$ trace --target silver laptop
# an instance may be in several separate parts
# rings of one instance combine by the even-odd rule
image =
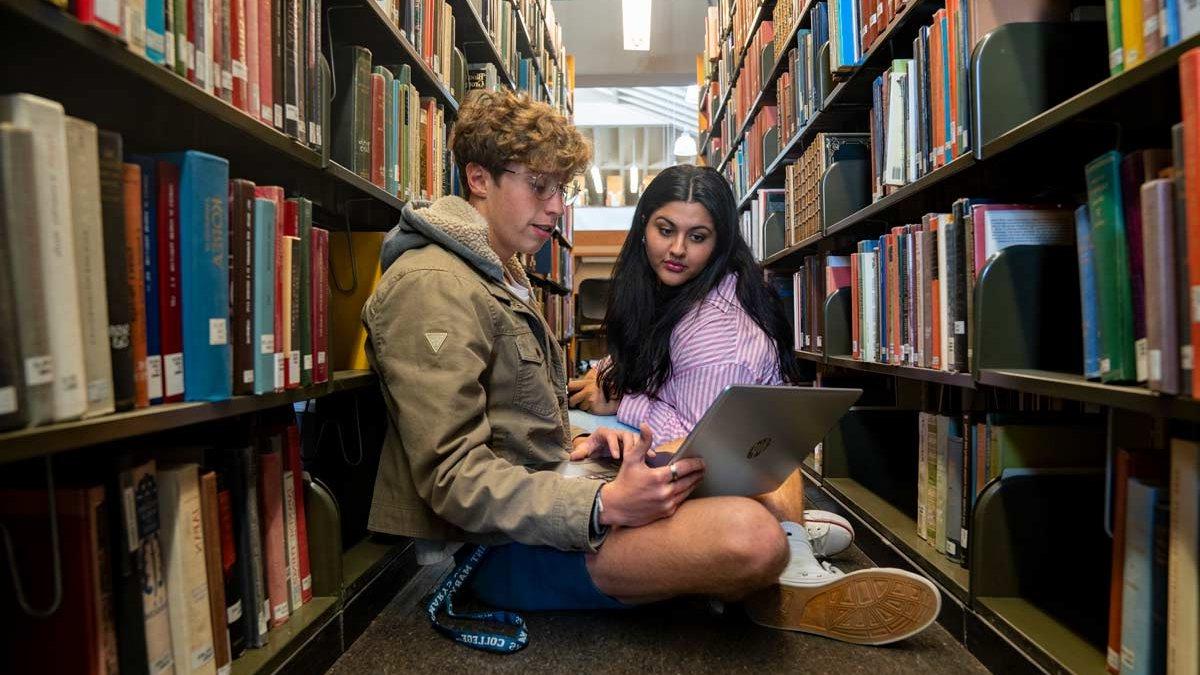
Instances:
[[[674,455],[661,454],[649,463],[660,466],[689,457],[703,458],[706,468],[705,477],[691,496],[752,496],[775,490],[796,470],[804,459],[861,395],[861,389],[815,388],[784,386],[735,385],[725,388]],[[551,470],[570,476],[609,480],[615,478],[620,463],[608,458],[574,462],[553,462],[528,467],[534,470]]]

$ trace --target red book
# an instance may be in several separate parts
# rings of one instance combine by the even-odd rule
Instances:
[[[957,9],[958,2],[951,1],[946,3],[947,31],[947,48],[948,62],[944,65],[949,71],[949,111],[951,130],[951,137],[946,142],[950,159],[958,156],[958,140],[959,136],[958,127],[959,114],[958,105],[958,70],[960,66],[957,53],[958,45],[958,24],[960,20]]]
[[[231,99],[232,105],[243,111],[249,111],[249,103],[247,93],[248,75],[246,61],[246,39],[245,0],[230,0],[230,56],[232,80]],[[248,0],[252,2],[257,0]]]
[[[386,83],[383,76],[374,73],[370,75],[371,85],[371,108],[370,177],[372,183],[380,187],[385,186],[385,172],[386,154],[385,139],[386,117],[386,101],[384,89]]]
[[[939,258],[937,251],[938,241],[938,233],[940,218],[935,215],[928,217],[929,229],[932,233],[931,240],[935,243],[929,263],[935,272],[931,274],[931,318],[932,342],[930,360],[931,368],[936,369],[944,369],[944,365],[941,360],[941,288],[940,275],[945,273],[937,267]]]
[[[96,27],[120,37],[122,20],[123,3],[116,3],[98,2],[94,0],[72,0],[71,5],[76,16],[80,22]]]
[[[275,303],[274,312],[275,380],[273,389],[281,392],[285,386],[285,368],[282,336],[285,328],[282,299],[284,291],[282,270],[283,266],[283,240],[285,224],[285,203],[283,187],[275,186],[257,186],[255,190],[255,197],[274,201],[276,209],[276,249]]]
[[[859,289],[859,254],[853,252],[851,256],[851,298],[852,308],[851,312],[852,358],[857,360],[862,358],[860,346],[860,305],[861,299]]]
[[[274,73],[274,60],[272,48],[272,0],[246,0],[246,2],[259,2],[258,22],[259,72],[260,111],[258,115],[261,121],[269,126],[274,127],[274,113],[273,109],[274,101],[273,89]],[[282,210],[277,203],[277,212],[281,214]]]
[[[141,183],[140,167],[134,164],[122,164],[123,173],[126,273],[133,312],[131,327],[131,339],[134,363],[135,407],[140,408],[149,406],[148,374],[146,364],[147,347],[146,332],[146,315],[142,242]]]
[[[269,626],[273,628],[287,622],[290,614],[288,594],[288,575],[285,538],[285,526],[282,491],[282,458],[278,449],[259,453],[258,492],[263,541],[264,571],[270,613]]]
[[[183,350],[181,303],[181,272],[179,228],[179,167],[171,162],[161,161],[157,163],[157,182],[159,187],[157,217],[159,284],[158,288],[161,348],[164,363],[163,368],[164,403],[178,402],[184,399]]]
[[[302,603],[306,603],[312,599],[312,581],[308,547],[304,494],[303,465],[301,459],[301,447],[299,430],[293,419],[287,425],[284,441],[286,445],[285,468],[291,475],[295,491],[296,531],[297,546],[299,551],[300,592]]]
[[[313,348],[313,383],[320,383],[329,381],[328,353],[329,349],[328,312],[329,308],[328,258],[329,244],[329,231],[315,227],[312,230],[312,250],[310,258],[311,272],[311,295],[312,309],[310,313]]]
[[[1184,182],[1190,188],[1186,190],[1186,225],[1188,240],[1189,281],[1193,298],[1198,292],[1200,285],[1200,189],[1195,188],[1200,185],[1200,49],[1193,48],[1179,58],[1183,130]],[[1192,313],[1191,339],[1194,350],[1200,347],[1200,314]],[[1200,396],[1200,367],[1192,370],[1194,395]]]
[[[436,102],[431,98],[423,98],[420,103],[422,120],[425,124],[421,130],[422,136],[420,140],[421,150],[424,155],[423,165],[426,169],[421,177],[424,192],[431,198],[434,193],[435,162],[434,155],[434,140],[436,113]]]

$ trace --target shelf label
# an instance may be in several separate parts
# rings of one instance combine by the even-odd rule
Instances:
[[[210,346],[226,345],[227,341],[227,325],[225,317],[209,318],[209,342]]]
[[[152,355],[147,357],[146,363],[147,373],[149,398],[154,399],[161,398],[163,394],[163,361],[161,355]]]
[[[25,376],[27,385],[34,386],[52,383],[54,379],[53,357],[49,355],[29,357],[25,361]]]
[[[268,333],[260,336],[260,354],[270,354],[275,352],[274,343],[274,337],[273,333]]]
[[[17,405],[16,388],[13,386],[8,386],[4,387],[0,387],[0,414],[9,414],[17,411]]]
[[[164,356],[165,373],[164,374],[164,396],[176,396],[184,393],[184,370],[183,357],[182,353],[172,353]]]

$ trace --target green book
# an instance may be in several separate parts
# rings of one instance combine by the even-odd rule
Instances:
[[[336,97],[333,103],[333,133],[332,158],[340,165],[366,179],[370,180],[370,144],[371,136],[370,113],[371,92],[370,81],[372,53],[367,48],[356,46],[344,46],[336,49],[334,62],[335,82],[337,86]]]
[[[1105,6],[1109,52],[1109,58],[1110,74],[1115,75],[1122,73],[1124,69],[1123,32],[1121,21],[1121,0],[1105,0]]]
[[[1086,171],[1089,212],[1091,216],[1100,316],[1101,350],[1100,359],[1101,378],[1104,383],[1136,380],[1136,365],[1134,349],[1132,295],[1127,236],[1123,213],[1120,173],[1121,155],[1115,151],[1110,151],[1087,164]]]
[[[307,386],[313,383],[313,347],[311,315],[312,311],[311,266],[313,215],[312,202],[306,198],[295,198],[297,205],[297,232],[299,240],[299,283],[298,294],[294,300],[298,305],[298,312],[294,311],[293,315],[298,314],[299,322],[298,331],[301,356],[301,365],[300,382],[301,386]]]

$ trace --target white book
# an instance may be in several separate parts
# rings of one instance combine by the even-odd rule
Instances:
[[[906,136],[907,123],[905,118],[907,109],[905,99],[907,84],[907,73],[893,71],[888,74],[889,84],[885,142],[885,160],[882,181],[885,185],[900,186],[905,185],[906,169],[905,151],[907,147]],[[896,62],[894,68],[904,62]]]
[[[215,9],[220,0],[203,0],[203,18],[204,34],[203,38],[204,56],[202,61],[198,54],[197,70],[203,62],[206,73],[205,90],[215,96],[219,96],[220,84],[220,64],[215,64],[213,60],[214,52],[214,39],[218,39],[216,33],[219,22],[216,12],[220,10]]]
[[[1178,0],[1179,23],[1180,29],[1180,40],[1182,41],[1197,33],[1200,33],[1200,0]]]
[[[123,0],[124,12],[123,36],[126,41],[128,50],[141,56],[146,56],[146,29],[145,14],[146,0]]]
[[[36,227],[40,234],[44,295],[50,334],[51,360],[50,369],[39,372],[35,385],[49,372],[54,380],[54,419],[61,422],[83,416],[87,406],[81,329],[79,323],[78,291],[69,184],[64,108],[59,103],[29,94],[0,95],[0,121],[11,122],[15,127],[29,129],[33,133],[35,165],[29,169],[36,174]]]
[[[933,501],[935,505],[933,514],[935,538],[934,545],[938,552],[945,553],[946,549],[948,480],[947,472],[949,445],[948,439],[950,420],[947,416],[938,415],[936,425],[936,493]]]
[[[101,209],[97,126],[91,123],[68,116],[65,121],[67,142],[72,151],[68,156],[68,170],[71,194],[71,213],[77,270],[78,306],[84,362],[87,404],[84,417],[106,414],[115,410],[107,301],[103,227]]]
[[[939,317],[940,347],[939,354],[941,370],[950,371],[949,349],[950,335],[948,320],[946,297],[946,290],[952,276],[947,267],[946,250],[947,246],[946,229],[952,218],[952,214],[939,214],[935,216],[938,220],[937,241],[937,251],[940,295],[937,310]]]
[[[1200,671],[1200,649],[1197,638],[1200,633],[1200,561],[1197,556],[1200,549],[1200,444],[1190,440],[1172,439],[1171,451],[1169,496],[1171,500],[1168,555],[1167,624],[1167,675],[1191,675]]]
[[[878,347],[879,338],[878,331],[878,286],[877,282],[878,268],[878,252],[868,252],[863,254],[864,264],[864,272],[862,278],[863,288],[861,301],[863,305],[864,324],[860,332],[860,339],[865,339],[865,344],[861,349],[864,361],[879,362]]]
[[[907,59],[907,71],[910,75],[906,80],[906,121],[905,138],[906,174],[907,182],[911,183],[918,179],[919,167],[918,133],[917,128],[920,113],[918,102],[917,84],[919,75],[916,70],[914,60]]]
[[[285,524],[284,530],[288,572],[288,597],[291,613],[299,610],[302,604],[299,556],[299,548],[294,479],[292,470],[282,471],[282,490]]]
[[[189,463],[158,469],[158,488],[160,524],[160,538],[166,574],[171,637],[176,673],[216,673],[204,549],[204,541],[197,464]]]

